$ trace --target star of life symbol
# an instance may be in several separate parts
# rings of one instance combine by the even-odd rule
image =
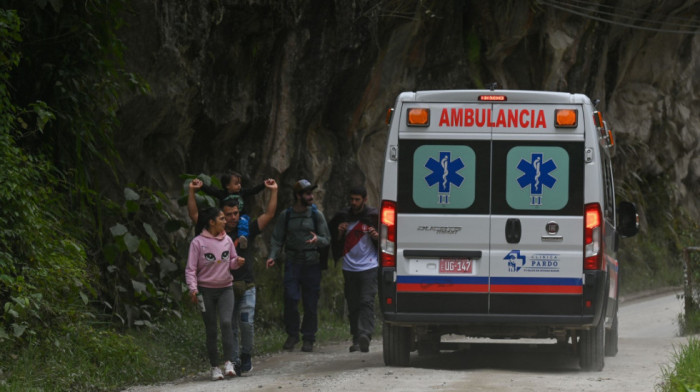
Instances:
[[[519,250],[513,250],[508,253],[504,259],[508,261],[508,266],[509,272],[516,272],[520,270],[524,266],[526,262],[526,257],[523,255],[521,255]]]
[[[465,178],[457,172],[465,167],[461,157],[451,161],[451,152],[439,152],[439,162],[433,158],[429,158],[425,165],[425,167],[433,172],[424,178],[430,188],[438,183],[438,204],[449,204],[450,189],[452,185],[460,187]]]
[[[522,189],[530,184],[530,205],[542,205],[542,201],[543,185],[551,189],[558,180],[549,174],[557,168],[555,162],[551,159],[543,163],[543,155],[540,153],[533,153],[531,157],[531,162],[527,162],[522,158],[517,167],[524,174],[516,180]]]

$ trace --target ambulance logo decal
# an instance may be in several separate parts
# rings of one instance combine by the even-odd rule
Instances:
[[[517,179],[519,186],[523,188],[530,185],[530,205],[542,205],[542,201],[543,187],[545,186],[551,189],[558,180],[549,174],[558,168],[556,163],[551,159],[543,163],[543,154],[534,152],[531,156],[531,162],[521,159],[517,167],[517,169],[525,173]]]
[[[526,256],[520,254],[520,250],[513,250],[507,254],[504,260],[508,261],[508,268],[509,272],[515,272],[519,271],[525,265],[526,261]]]
[[[508,272],[535,273],[558,273],[560,270],[560,254],[538,254],[530,255],[528,261],[528,256],[521,254],[521,250],[511,250],[503,259],[508,262]]]
[[[456,187],[460,187],[465,178],[457,172],[466,167],[460,158],[451,161],[451,152],[439,152],[439,162],[432,157],[429,158],[425,165],[432,173],[425,177],[425,179],[429,187],[432,187],[438,183],[438,192],[439,204],[449,204],[451,185],[455,185]]]

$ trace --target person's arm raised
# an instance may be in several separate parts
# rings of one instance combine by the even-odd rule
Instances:
[[[278,185],[274,179],[268,179],[264,181],[264,183],[266,188],[270,190],[269,198],[266,209],[263,214],[260,215],[257,220],[258,224],[260,230],[262,230],[268,225],[270,221],[274,218],[277,206],[277,201]]]
[[[189,186],[188,199],[187,204],[188,214],[191,220],[196,224],[198,217],[198,211],[195,194],[201,188],[203,184],[200,179],[195,178],[190,182]]]

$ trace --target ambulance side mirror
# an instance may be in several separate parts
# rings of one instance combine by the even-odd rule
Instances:
[[[639,230],[639,218],[636,207],[633,203],[622,201],[618,207],[618,225],[617,230],[623,238],[627,237],[631,237],[637,234]]]

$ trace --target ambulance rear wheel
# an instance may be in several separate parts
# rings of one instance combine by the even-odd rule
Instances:
[[[597,325],[589,330],[581,331],[579,341],[579,363],[582,370],[587,371],[602,371],[604,366],[605,340],[605,335],[604,314],[603,312]]]
[[[411,348],[411,329],[407,327],[396,326],[385,322],[383,326],[383,358],[386,366],[394,366],[405,367],[409,365],[409,361]]]
[[[606,331],[605,336],[605,356],[614,357],[618,352],[618,318],[617,313],[615,313],[612,324],[611,329]]]

